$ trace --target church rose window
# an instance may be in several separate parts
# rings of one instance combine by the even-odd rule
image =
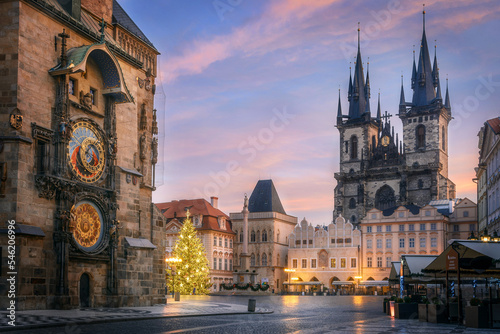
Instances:
[[[394,190],[390,187],[386,185],[385,185],[378,190],[376,194],[375,203],[375,207],[380,210],[384,210],[395,206],[396,205],[395,198]]]

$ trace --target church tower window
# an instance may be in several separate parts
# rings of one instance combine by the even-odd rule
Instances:
[[[380,210],[384,210],[392,207],[396,205],[394,190],[389,186],[385,185],[379,189],[376,194],[375,203],[375,207]]]
[[[424,125],[420,125],[416,127],[416,128],[417,148],[425,148],[425,143],[426,137],[425,139],[426,134],[425,127]]]
[[[446,149],[445,131],[445,127],[443,125],[442,128],[442,150],[445,151]]]
[[[353,198],[351,198],[349,202],[349,208],[352,209],[356,208],[356,200]]]
[[[358,140],[356,136],[352,136],[351,139],[351,149],[350,158],[353,159],[357,159],[358,151]]]

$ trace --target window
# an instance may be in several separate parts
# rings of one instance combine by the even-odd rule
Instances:
[[[309,242],[310,245],[312,245],[312,239],[310,239]]]
[[[335,244],[335,240],[333,237],[331,240],[332,245],[333,244]]]
[[[40,174],[44,174],[50,170],[50,155],[49,150],[51,145],[50,145],[48,141],[43,140],[37,137],[36,142],[36,165],[37,173]]]
[[[300,240],[296,240],[295,244],[296,242],[296,245],[300,245]]]
[[[402,218],[405,217],[405,213],[403,212],[399,212],[398,215],[398,217]]]
[[[70,78],[69,81],[68,89],[68,93],[71,95],[76,96],[76,93],[78,89],[77,86],[77,80]]]
[[[292,268],[296,268],[294,269],[298,268],[298,261],[297,259],[293,259],[292,262]]]
[[[239,241],[242,242],[243,242],[243,235],[244,237],[243,232],[242,230],[239,236]]]
[[[421,237],[420,240],[420,248],[426,248],[426,239],[425,237]]]
[[[222,237],[219,237],[219,247],[222,247]]]
[[[233,269],[233,260],[231,259],[229,259],[229,270],[232,271]]]
[[[255,242],[256,240],[256,236],[254,231],[251,232],[251,237],[250,242]]]
[[[463,217],[469,217],[469,211],[464,211],[463,213]]]
[[[262,233],[262,242],[267,242],[267,232],[264,230]]]
[[[302,240],[302,244],[306,245],[307,244],[307,240]]]
[[[214,257],[213,262],[213,269],[216,270],[217,268],[217,258]]]
[[[409,246],[410,248],[414,248],[415,246],[415,238],[409,238]]]
[[[358,141],[356,136],[352,136],[351,139],[351,147],[350,158],[353,159],[357,159],[358,153]]]
[[[231,238],[229,242],[229,246],[232,250],[233,246],[233,241]]]
[[[475,231],[476,229],[476,225],[474,224],[469,224],[469,231]]]
[[[426,137],[425,139],[426,133],[425,126],[423,125],[418,125],[416,128],[416,137],[417,141],[416,146],[417,149],[421,148],[425,148],[425,143]]]
[[[212,245],[217,246],[217,237],[214,237],[214,244]]]
[[[382,232],[382,226],[377,226],[377,232]]]
[[[376,240],[377,248],[379,249],[383,248],[383,244],[382,239],[378,239]]]
[[[396,205],[396,201],[394,200],[396,199],[394,191],[390,186],[386,185],[384,185],[378,190],[377,191],[375,197],[375,207],[380,210],[383,210],[388,209],[395,206]]]
[[[392,258],[390,257],[386,257],[386,267],[391,267],[392,263]]]
[[[405,226],[403,225],[399,225],[399,231],[401,232],[405,231]]]
[[[392,228],[392,226],[391,225],[387,225],[386,228],[386,232],[391,232]]]
[[[268,264],[267,265],[268,260],[267,262],[267,256],[265,252],[262,256],[262,264],[261,262],[262,266],[267,266]]]
[[[414,224],[409,224],[409,231],[414,231],[415,230],[414,226],[415,228]]]
[[[372,213],[371,215],[371,219],[377,219],[377,214],[376,213]]]
[[[435,223],[431,223],[431,228],[429,229],[433,230],[437,230],[437,224]]]
[[[390,238],[386,239],[386,247],[387,249],[391,249],[392,247],[392,239],[388,239]]]
[[[301,262],[301,267],[302,269],[306,269],[307,267],[307,259],[302,259]]]
[[[92,100],[92,105],[97,105],[97,90],[93,88],[90,88],[90,93]]]
[[[346,258],[341,258],[340,267],[342,268],[346,268]]]
[[[250,259],[250,264],[251,266],[255,266],[256,261],[255,256],[256,255],[252,253]]]
[[[399,246],[400,248],[404,248],[405,246],[405,240],[404,238],[400,238],[399,241]]]
[[[420,224],[420,231],[425,231],[426,229],[426,224]]]
[[[355,258],[351,258],[351,268],[356,268],[357,266],[357,259]]]
[[[228,245],[228,239],[226,238],[224,238],[224,247],[226,247],[227,249]]]
[[[442,126],[442,150],[445,151],[446,149],[446,143],[445,128],[446,127]]]
[[[222,258],[219,258],[219,270],[222,270]]]
[[[226,270],[227,272],[228,268],[228,259],[224,259],[224,270]]]
[[[378,268],[382,267],[382,257],[377,257],[377,267],[380,267]]]
[[[431,247],[437,247],[437,238],[433,237],[432,239],[431,237]]]
[[[427,210],[425,212],[425,216],[431,216],[431,211]]]
[[[372,231],[372,227],[371,226],[367,226],[367,233],[371,233]]]
[[[330,261],[330,268],[336,268],[336,258],[331,258]]]
[[[373,240],[369,239],[368,238],[367,242],[366,246],[367,244],[367,249],[371,249],[372,247],[372,241]]]
[[[367,257],[367,267],[371,268],[372,266],[372,257]]]
[[[454,226],[453,224],[453,231],[455,232],[459,232],[460,228],[459,230],[459,225],[455,224]]]
[[[352,197],[349,201],[349,208],[352,209],[356,208],[356,200],[353,198]]]
[[[316,268],[317,263],[317,259],[311,259],[311,268]]]
[[[256,264],[258,267],[261,263],[260,258],[260,254],[257,254],[256,260]]]
[[[422,189],[424,187],[424,183],[422,179],[419,179],[418,182],[418,189]],[[427,214],[428,210],[427,212],[426,210],[426,216]]]

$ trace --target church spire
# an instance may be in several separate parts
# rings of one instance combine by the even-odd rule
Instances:
[[[349,102],[351,102],[353,86],[352,81],[352,74],[351,65],[349,68],[350,74],[349,83],[348,94],[348,98]]]
[[[353,86],[352,89],[352,98],[350,102],[349,111],[349,119],[355,119],[360,118],[362,114],[366,111],[366,105],[365,82],[363,72],[362,61],[360,49],[360,34],[359,21],[358,23],[358,47],[355,66]]]
[[[370,90],[369,71],[369,56],[368,58],[367,67],[366,80],[365,89],[366,105],[365,112],[370,113],[370,105],[369,101],[370,97]]]
[[[411,89],[415,89],[416,79],[417,73],[415,59],[415,44],[413,47],[413,65],[411,81]]]
[[[433,76],[427,41],[425,29],[425,9],[423,12],[423,30],[420,50],[418,66],[416,78],[416,82],[414,86],[413,98],[412,103],[413,106],[422,106],[429,105],[436,96],[433,80]]]
[[[439,78],[439,70],[437,60],[437,45],[435,45],[435,50],[433,67],[432,74],[434,87],[436,88],[438,86]]]
[[[377,118],[376,118],[380,123],[381,119],[381,114],[380,99],[380,91],[378,94],[378,99],[377,114]]]
[[[450,100],[449,96],[448,85],[448,77],[446,80],[446,91],[445,102],[444,107],[449,110],[451,110]]]
[[[338,104],[337,121],[337,125],[341,124],[342,122],[342,115],[341,102],[340,91],[340,87],[339,90],[339,95]]]
[[[405,112],[406,110],[406,105],[404,92],[403,81],[403,75],[401,75],[401,87],[400,98],[400,102],[399,106],[400,112]]]

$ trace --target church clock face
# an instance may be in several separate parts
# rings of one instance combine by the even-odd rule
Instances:
[[[84,120],[79,120],[73,124],[71,131],[71,137],[68,146],[68,151],[70,168],[74,175],[81,181],[88,183],[92,183],[98,180],[102,175],[105,169],[106,161],[103,138],[99,129],[89,122]]]
[[[381,139],[381,144],[384,146],[388,146],[390,141],[390,138],[387,136],[383,136]]]
[[[72,221],[71,225],[72,227],[73,237],[76,243],[81,250],[89,252],[93,251],[98,248],[103,238],[104,226],[103,216],[98,206],[96,206],[92,201],[81,201],[72,209],[71,213]]]

